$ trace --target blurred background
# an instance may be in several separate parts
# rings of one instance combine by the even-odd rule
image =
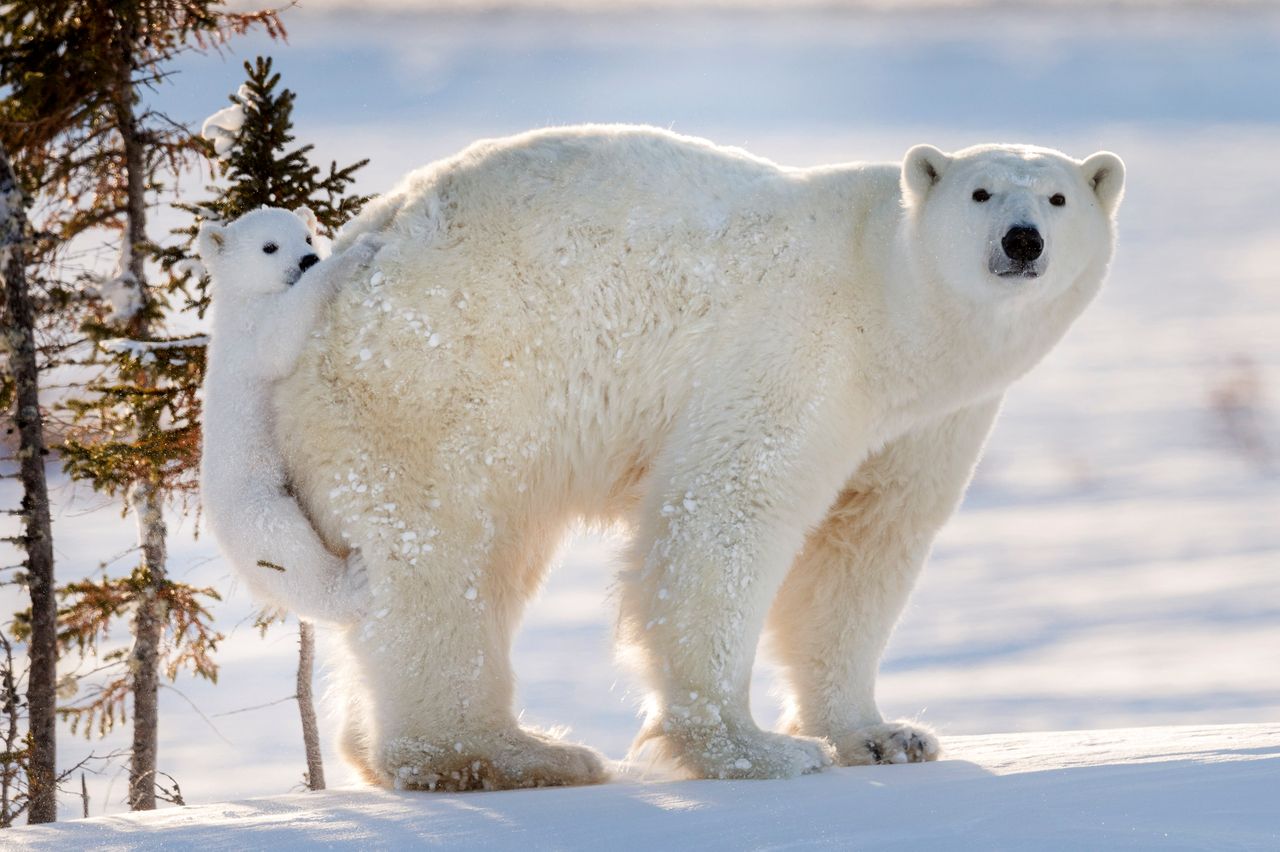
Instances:
[[[738,146],[788,165],[897,159],[916,142],[952,149],[982,142],[1026,142],[1055,147],[1079,158],[1106,148],[1124,157],[1129,173],[1116,262],[1102,296],[1047,361],[1012,389],[963,507],[941,536],[885,659],[879,697],[885,715],[920,718],[946,734],[1277,720],[1280,716],[1280,77],[1280,14],[1271,3],[1089,2],[627,2],[501,3],[310,0],[284,12],[288,44],[249,35],[212,56],[188,56],[153,94],[154,106],[192,124],[223,107],[243,78],[242,60],[267,53],[297,96],[295,132],[326,161],[371,158],[355,189],[384,192],[405,172],[481,138],[549,124],[640,121]],[[292,702],[235,712],[292,695],[295,637],[280,628],[260,639],[250,620],[254,606],[205,537],[193,540],[193,518],[171,517],[173,577],[222,590],[219,684],[182,679],[162,693],[160,767],[178,779],[188,803],[271,794],[296,788],[304,765]],[[640,691],[611,654],[613,540],[579,535],[566,549],[516,643],[519,700],[527,723],[571,726],[573,736],[621,759],[637,729]],[[61,481],[54,491],[58,575],[68,579],[133,546],[134,530],[117,507]],[[94,814],[122,810],[127,781],[110,773],[89,779]],[[772,724],[779,710],[767,658],[759,664],[752,701],[760,723]],[[79,741],[62,731],[63,764],[113,744]],[[330,787],[355,780],[329,753]]]

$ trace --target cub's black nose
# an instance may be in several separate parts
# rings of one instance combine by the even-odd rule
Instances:
[[[299,265],[302,271],[304,272],[320,261],[316,254],[307,254],[300,259]]]
[[[1010,229],[1002,239],[1002,246],[1005,253],[1009,258],[1021,264],[1026,264],[1035,260],[1043,253],[1044,242],[1036,227],[1016,226]]]

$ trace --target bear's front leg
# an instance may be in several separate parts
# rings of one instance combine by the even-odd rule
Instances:
[[[822,517],[855,460],[842,437],[849,433],[832,418],[806,408],[793,412],[760,411],[758,397],[739,405],[711,399],[690,414],[655,470],[655,485],[646,502],[629,567],[623,578],[622,639],[636,649],[653,692],[649,714],[636,746],[648,743],[695,778],[784,778],[817,771],[833,762],[833,751],[823,739],[762,731],[753,720],[749,705],[750,677],[759,636],[772,599],[803,538],[804,530]]]
[[[843,490],[823,523],[810,533],[799,557],[783,584],[769,618],[771,641],[793,691],[786,729],[798,734],[821,737],[835,745],[841,765],[936,761],[941,751],[936,735],[925,726],[906,721],[885,721],[877,708],[874,686],[880,658],[937,531],[957,506],[999,405],[997,399],[957,412],[902,436],[866,461]]]

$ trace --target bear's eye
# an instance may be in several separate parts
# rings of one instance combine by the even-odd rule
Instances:
[[[1051,205],[1060,207],[1065,205],[1066,201],[1065,196],[1059,192],[1049,198]]]
[[[982,203],[988,201],[991,196],[987,190],[980,188],[973,192],[972,197],[975,202]]]
[[[311,245],[312,243],[312,238],[311,236],[307,236],[305,240],[306,244]]]
[[[264,244],[262,249],[264,253],[269,254],[275,253],[278,249],[278,245],[273,242],[268,242]]]

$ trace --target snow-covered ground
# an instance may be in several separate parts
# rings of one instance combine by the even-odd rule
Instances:
[[[968,740],[955,735],[1180,724],[1262,723],[1280,721],[1280,219],[1280,16],[1273,12],[1025,13],[1003,4],[991,10],[917,14],[635,12],[583,17],[552,13],[405,15],[289,12],[290,46],[242,42],[226,58],[184,59],[184,73],[157,94],[157,104],[194,123],[223,106],[241,81],[240,59],[268,50],[299,99],[297,135],[342,162],[372,156],[358,189],[384,190],[403,172],[474,139],[550,123],[639,120],[714,138],[796,166],[851,159],[896,159],[916,141],[952,148],[981,141],[1037,141],[1082,156],[1104,147],[1122,154],[1130,172],[1118,256],[1108,288],[1055,353],[1013,390],[963,509],[945,530],[886,659],[879,697],[887,714],[920,717],[941,729],[959,765],[854,770],[778,785],[612,785],[590,793],[621,836],[645,839],[662,813],[709,832],[735,822],[730,800],[761,816],[747,840],[761,846],[785,840],[775,822],[803,836],[840,846],[858,824],[888,845],[995,829],[999,846],[1028,845],[1037,818],[1052,832],[1078,823],[1045,802],[1064,790],[1118,833],[1136,825],[1135,844],[1170,830],[1170,847],[1195,847],[1240,816],[1232,842],[1259,844],[1280,789],[1276,759],[1225,765],[1173,758],[1140,766],[1021,773],[1013,786],[989,760],[1012,736]],[[193,543],[191,521],[173,518],[171,561],[177,577],[223,590],[219,684],[181,681],[162,695],[161,763],[193,805],[288,792],[304,768],[293,704],[235,713],[292,694],[293,634],[278,627],[262,640],[248,622],[251,604],[205,539]],[[620,759],[636,730],[637,686],[611,659],[610,541],[592,536],[576,541],[529,614],[514,651],[526,721],[572,726],[574,736]],[[439,820],[446,839],[502,821],[547,840],[532,816],[576,806],[570,792],[541,791],[488,798],[349,793],[199,811],[243,816],[245,824],[338,819],[348,806],[389,831]],[[114,507],[62,487],[54,532],[63,579],[85,574],[130,545],[133,532]],[[88,779],[93,814],[120,812],[126,785],[116,771]],[[125,744],[125,736],[85,744],[63,732],[64,764]],[[762,723],[777,716],[768,664],[761,665],[753,701]],[[1246,746],[1275,756],[1274,727]],[[1112,758],[1122,761],[1144,734],[1125,734]],[[911,834],[924,812],[947,834]],[[330,758],[330,785],[350,784],[353,777]],[[1202,824],[1180,803],[1203,802],[1213,816]],[[1131,801],[1117,795],[1132,782],[1151,794]],[[972,788],[935,800],[935,784]],[[223,845],[209,832],[192,835],[191,845]],[[79,815],[79,800],[66,797],[63,818]],[[845,822],[814,822],[829,810]],[[1056,753],[1040,739],[1025,748]]]
[[[598,787],[432,796],[370,789],[347,789],[84,820],[59,826],[22,829],[5,838],[12,850],[69,849],[205,850],[350,848],[369,849],[439,848],[498,850],[585,849],[673,849],[1082,850],[1273,850],[1280,844],[1280,813],[1275,806],[1275,780],[1280,767],[1280,725],[1197,728],[1152,728],[1069,733],[957,737],[949,761],[930,764],[839,769],[784,782],[666,782],[630,777]]]

